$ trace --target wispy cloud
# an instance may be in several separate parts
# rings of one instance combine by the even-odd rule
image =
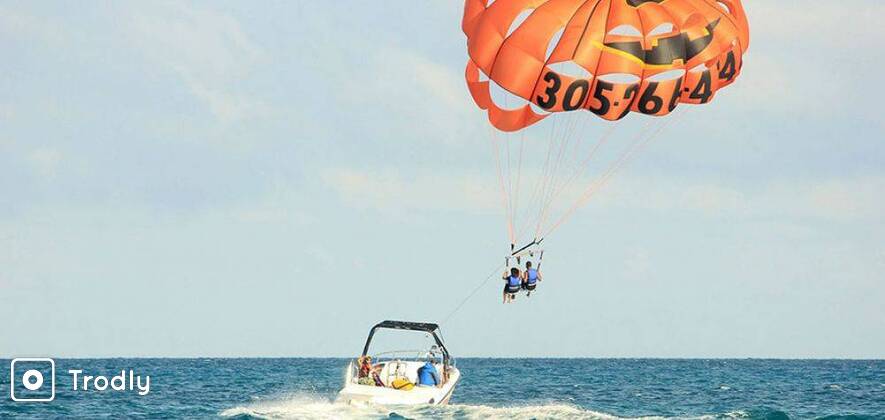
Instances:
[[[55,176],[57,168],[63,157],[62,152],[54,148],[39,148],[30,152],[28,159],[35,171],[43,178],[51,178]]]
[[[495,258],[505,212],[484,113],[474,106],[463,80],[465,53],[458,22],[461,6],[455,2],[410,3],[394,10],[363,2],[285,2],[258,8],[205,2],[81,3],[69,8],[39,1],[0,5],[0,47],[12,55],[1,61],[0,98],[0,288],[0,314],[14,321],[0,325],[0,333],[22,337],[0,352],[42,352],[59,342],[76,354],[146,351],[129,342],[110,350],[95,345],[134,323],[161,334],[141,334],[146,342],[204,331],[175,321],[230,315],[225,306],[244,308],[225,321],[260,327],[254,333],[275,337],[277,326],[260,320],[309,316],[331,305],[351,309],[283,338],[281,352],[323,353],[322,347],[303,347],[296,338],[366,321],[357,296],[346,306],[355,271],[391,287],[411,287],[415,277],[453,249],[467,280]],[[563,258],[549,265],[563,282],[542,300],[555,311],[537,321],[562,318],[554,309],[584,306],[587,296],[572,293],[589,275],[600,313],[632,313],[638,322],[615,325],[606,344],[539,328],[538,341],[558,347],[574,345],[577,353],[618,354],[616,348],[635,348],[635,329],[659,317],[673,301],[700,304],[697,320],[673,320],[693,331],[706,326],[718,307],[696,293],[725,296],[738,312],[758,315],[750,321],[807,336],[809,341],[784,343],[775,354],[832,356],[882,353],[883,334],[864,335],[868,343],[845,350],[812,352],[819,334],[853,340],[845,324],[880,332],[885,251],[882,247],[885,177],[876,88],[885,55],[882,0],[780,2],[745,0],[754,36],[741,79],[710,104],[690,113],[614,177],[548,242]],[[155,317],[108,319],[106,307],[87,309],[97,335],[83,338],[74,324],[56,321],[49,312],[25,320],[27,302],[48,301],[74,311],[84,299],[115,303],[125,295],[140,295],[161,303]],[[569,117],[557,115],[526,134],[526,165],[521,168],[523,193],[539,180],[548,137],[569,127]],[[197,354],[208,346],[236,355],[226,335],[215,341],[205,331],[187,342],[157,343],[152,355]],[[603,167],[630,145],[631,131],[651,119],[632,115],[593,160]],[[756,325],[722,316],[722,336],[702,339],[709,348],[728,348],[732,331],[757,333]],[[605,124],[588,112],[573,114],[587,125],[575,127],[577,143],[589,148]],[[586,179],[564,190],[547,222],[553,222],[588,184]],[[477,296],[462,319],[482,318],[490,308]],[[758,314],[781,313],[786,306],[795,316],[795,324]],[[579,166],[584,154],[566,152],[567,163]],[[422,238],[434,238],[432,248],[410,246]],[[604,299],[613,292],[632,299],[626,310],[621,299]],[[36,322],[51,329],[35,333],[26,328]],[[540,204],[524,193],[520,207]],[[268,350],[245,344],[240,349],[258,354]],[[678,344],[662,330],[660,343]],[[751,355],[772,355],[767,345]],[[341,340],[329,339],[329,348],[341,348]],[[523,210],[519,223],[537,214]],[[494,351],[477,344],[474,354]]]
[[[885,28],[881,24],[881,16],[885,11],[885,4],[875,0],[860,0],[849,4],[824,1],[805,1],[786,8],[784,4],[763,0],[748,1],[745,8],[749,16],[752,30],[763,35],[755,38],[761,44],[772,42],[788,42],[803,39],[811,43],[813,48],[822,48],[821,53],[826,56],[826,47],[847,48],[845,40],[852,39],[855,46],[863,45],[878,46],[885,35]],[[846,53],[855,53],[850,48]]]
[[[877,221],[885,211],[885,177],[879,176],[832,178],[818,181],[775,180],[762,185],[740,186],[699,179],[687,179],[657,176],[652,177],[624,174],[615,177],[595,193],[587,205],[610,210],[637,209],[657,214],[676,213],[699,213],[714,216],[754,219],[761,218],[813,219],[832,222],[859,223]],[[455,172],[441,176],[434,174],[409,175],[391,168],[362,170],[346,169],[326,171],[323,178],[342,200],[352,206],[394,213],[404,213],[410,210],[458,211],[476,213],[498,213],[504,210],[493,174],[480,172]],[[574,183],[564,190],[552,207],[553,212],[563,213],[591,185],[591,181]]]
[[[409,133],[417,138],[431,138],[451,144],[461,144],[472,139],[465,139],[465,116],[476,111],[466,89],[461,75],[446,64],[440,63],[416,51],[402,48],[384,47],[379,49],[369,58],[370,71],[356,71],[339,81],[340,85],[336,90],[340,101],[378,109],[384,112],[385,126],[391,128],[396,127],[401,133]]]
[[[0,103],[0,121],[12,119],[14,115],[14,109],[12,105],[4,103]]]
[[[885,211],[885,177],[877,176],[829,178],[817,181],[809,180],[775,180],[761,185],[749,186],[735,186],[707,181],[656,177],[652,178],[632,176],[614,180],[609,191],[601,193],[593,205],[602,206],[639,208],[657,212],[694,212],[752,218],[760,217],[793,219],[798,218],[812,218],[835,222],[868,222],[878,220]]]
[[[327,170],[322,177],[328,186],[334,190],[343,201],[356,208],[368,208],[394,214],[403,214],[415,210],[460,211],[478,213],[496,212],[501,208],[499,198],[494,189],[489,187],[484,175],[463,173],[447,174],[408,174],[390,168],[358,170],[350,169]]]
[[[70,35],[62,21],[42,16],[34,16],[9,7],[0,6],[0,34],[13,38],[24,39],[34,42],[57,45],[69,42]]]
[[[183,3],[163,2],[147,4],[129,11],[131,24],[129,33],[134,44],[140,48],[150,61],[178,75],[193,95],[205,103],[220,121],[230,123],[268,112],[269,107],[260,100],[233,88],[240,78],[247,77],[264,57],[264,51],[247,36],[236,19],[223,13]]]
[[[793,10],[785,13],[784,4],[768,1],[753,1],[746,4],[753,36],[742,75],[734,92],[728,92],[740,99],[733,104],[755,111],[764,109],[768,112],[788,113],[818,117],[853,113],[852,105],[863,99],[867,92],[870,80],[878,78],[878,65],[884,57],[880,43],[885,36],[885,26],[881,25],[880,18],[885,11],[885,4],[877,1],[860,1],[849,4],[818,1],[803,2],[792,6]]]

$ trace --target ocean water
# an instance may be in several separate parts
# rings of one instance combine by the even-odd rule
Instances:
[[[334,398],[342,383],[347,359],[55,359],[55,400],[50,402],[13,402],[10,397],[10,360],[0,363],[0,418],[306,418],[449,418],[584,419],[649,418],[742,418],[751,419],[822,418],[885,419],[885,360],[867,361],[701,360],[589,359],[458,359],[457,364],[464,375],[448,407],[380,407],[334,404]],[[120,371],[132,369],[135,375],[150,376],[150,392],[140,396],[135,390],[73,391],[71,369],[83,370],[82,375],[120,376]],[[14,389],[19,397],[47,396],[51,372],[47,370],[43,386],[31,393],[18,383]],[[26,364],[17,366],[14,375],[20,377]],[[128,388],[128,379],[116,383]]]

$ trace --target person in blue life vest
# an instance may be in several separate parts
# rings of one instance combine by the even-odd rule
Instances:
[[[527,260],[526,264],[526,268],[522,276],[522,288],[527,291],[527,297],[531,296],[531,292],[535,290],[538,282],[542,280],[541,272],[537,269],[532,267],[532,262]]]
[[[441,382],[439,374],[436,368],[433,364],[433,359],[431,358],[422,366],[417,370],[418,376],[418,386],[432,386],[434,387],[439,386]]]
[[[505,282],[503,292],[503,303],[512,302],[515,298],[517,293],[521,290],[522,284],[522,279],[520,271],[517,267],[511,267],[509,272],[505,270],[502,278]]]

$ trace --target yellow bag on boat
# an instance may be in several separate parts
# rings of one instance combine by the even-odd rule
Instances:
[[[392,381],[391,386],[396,389],[401,390],[406,390],[406,391],[414,389],[414,384],[410,382],[407,378],[401,377]]]

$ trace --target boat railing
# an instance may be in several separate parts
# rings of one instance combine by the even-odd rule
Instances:
[[[373,363],[378,363],[390,361],[425,361],[431,356],[439,362],[444,364],[448,367],[454,367],[455,363],[454,358],[450,357],[446,360],[440,352],[433,352],[424,348],[423,350],[395,350],[378,353],[372,356]]]
[[[438,352],[433,352],[427,349],[421,350],[395,350],[387,351],[370,355],[373,365],[384,364],[395,362],[419,362],[426,361],[431,354],[438,363],[442,363],[444,367],[442,373],[445,375],[443,381],[448,381],[449,369],[454,368],[455,364],[454,358],[444,359],[442,354]],[[360,365],[360,357],[351,360],[350,366],[349,377],[351,382],[357,383],[359,379]],[[388,371],[387,376],[387,383],[392,379],[390,377],[392,373]]]
[[[396,350],[386,351],[370,355],[372,359],[372,364],[384,363],[394,361],[426,361],[431,356],[439,362],[447,365],[447,367],[455,367],[454,358],[449,357],[446,361],[443,356],[438,352],[433,352],[427,349],[421,349],[419,350],[411,349],[409,350]],[[359,358],[353,358],[352,368],[354,372],[359,372]]]
[[[375,363],[386,361],[401,360],[411,360],[413,361],[426,360],[432,353],[425,349],[423,350],[395,350],[387,351],[373,355],[372,358]],[[440,359],[441,355],[434,354],[434,358]]]

